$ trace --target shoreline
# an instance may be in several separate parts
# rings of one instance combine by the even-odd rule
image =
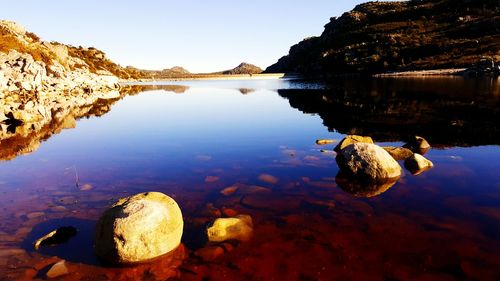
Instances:
[[[204,74],[180,77],[151,78],[134,79],[126,80],[126,79],[118,81],[122,84],[142,82],[149,82],[172,81],[177,81],[200,80],[204,81],[217,80],[272,80],[285,78],[287,74],[285,73],[273,73],[269,74],[266,73],[262,74],[208,74],[206,75]]]
[[[378,74],[373,74],[372,77],[380,78],[389,77],[416,77],[414,78],[423,77],[443,77],[458,76],[463,77],[465,72],[468,68],[451,68],[447,69],[424,70],[401,71],[401,72],[380,73]]]

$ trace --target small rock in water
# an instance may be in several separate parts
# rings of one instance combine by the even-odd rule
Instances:
[[[64,260],[61,261],[56,263],[49,269],[49,270],[46,274],[48,278],[55,278],[69,273]]]
[[[260,174],[258,178],[259,180],[264,182],[266,183],[273,184],[277,184],[279,181],[280,180],[276,177],[269,174]]]
[[[356,135],[348,135],[343,139],[342,139],[338,145],[334,148],[334,151],[338,153],[339,152],[348,146],[352,144],[359,143],[367,143],[372,144],[374,143],[371,137],[368,137]]]
[[[381,147],[385,150],[396,160],[405,160],[413,155],[413,152],[409,149],[401,147],[396,147],[391,146],[387,147]]]
[[[215,182],[219,180],[219,177],[215,176],[208,176],[205,178],[205,182],[207,183],[211,183]]]
[[[43,212],[33,212],[31,213],[30,213],[26,215],[28,219],[33,219],[41,217],[45,215],[45,213]]]
[[[96,227],[95,248],[97,255],[109,263],[120,264],[129,264],[147,261],[172,251],[180,245],[183,229],[183,220],[181,211],[178,205],[171,197],[159,192],[146,192],[123,198],[113,205],[110,209],[106,210],[99,220]]]
[[[431,161],[422,156],[422,155],[415,153],[409,158],[405,160],[404,164],[407,169],[414,175],[417,175],[433,167],[434,165]]]
[[[34,244],[34,248],[37,250],[42,246],[48,245],[52,245],[64,243],[77,234],[77,229],[71,226],[65,226],[57,229],[36,240]]]
[[[248,215],[240,215],[230,218],[220,218],[216,219],[211,227],[207,229],[207,233],[209,241],[214,242],[222,242],[228,240],[232,240],[247,241],[251,238],[253,231],[253,225],[252,218]]]
[[[84,184],[78,188],[82,191],[87,191],[93,189],[93,186],[90,184]]]
[[[422,137],[418,136],[415,136],[406,143],[403,147],[411,150],[415,153],[417,153],[423,155],[431,148],[430,144]]]
[[[316,139],[316,144],[319,145],[324,145],[338,142],[338,140],[328,139],[318,139],[317,141]]]
[[[234,193],[238,190],[238,186],[232,185],[234,186],[227,187],[220,191],[220,193],[226,196],[228,196]]]
[[[341,171],[347,175],[359,180],[378,181],[382,181],[388,179],[399,178],[401,174],[402,170],[397,161],[386,151],[377,145],[373,144],[359,142],[350,145],[340,151],[336,158],[338,164]]]

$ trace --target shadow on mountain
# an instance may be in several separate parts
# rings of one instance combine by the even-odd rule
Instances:
[[[479,79],[449,78],[435,78],[359,79],[346,79],[334,81],[326,90],[278,90],[279,95],[287,99],[292,107],[309,114],[318,114],[322,119],[325,126],[331,131],[337,131],[344,134],[370,135],[377,141],[397,141],[406,140],[409,136],[418,135],[424,136],[435,146],[467,146],[500,144],[500,80],[492,78]]]

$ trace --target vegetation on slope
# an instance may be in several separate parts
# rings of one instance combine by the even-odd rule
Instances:
[[[413,0],[402,2],[370,2],[356,6],[352,11],[345,13],[340,18],[331,18],[321,36],[308,38],[291,47],[289,54],[283,57],[275,64],[267,68],[265,72],[296,72],[315,77],[346,73],[380,73],[390,71],[399,71],[466,67],[470,67],[484,57],[500,60],[500,2],[496,0]]]

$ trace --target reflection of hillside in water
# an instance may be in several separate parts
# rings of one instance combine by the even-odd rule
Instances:
[[[3,125],[0,137],[0,160],[10,160],[15,158],[20,155],[28,154],[37,150],[42,142],[48,139],[53,135],[58,134],[64,129],[76,128],[76,120],[83,118],[94,117],[99,117],[107,113],[111,110],[112,105],[127,95],[134,95],[142,92],[160,90],[176,93],[183,93],[190,87],[173,85],[150,86],[134,85],[121,87],[119,98],[99,99],[93,104],[89,105],[77,106],[61,111],[52,111],[50,121],[43,120],[38,123],[29,123],[17,122],[13,124]]]
[[[122,95],[134,95],[142,92],[155,91],[162,91],[171,92],[179,94],[182,94],[186,92],[189,88],[188,86],[180,85],[125,85],[120,89],[120,93],[122,93]]]
[[[500,80],[490,78],[485,79],[441,78],[428,78],[416,79],[338,80],[327,90],[278,90],[280,96],[288,99],[291,106],[305,113],[318,114],[323,120],[324,125],[330,130],[335,130],[345,134],[370,135],[378,141],[400,141],[411,135],[423,135],[434,144],[449,146],[462,146],[500,144],[500,90]]]
[[[76,107],[68,110],[61,114],[61,112],[53,112],[51,120],[47,123],[41,126],[37,130],[33,130],[33,124],[29,123],[24,123],[16,127],[9,133],[4,133],[0,142],[0,160],[10,160],[20,155],[28,154],[35,151],[39,148],[41,142],[45,141],[53,135],[59,133],[64,129],[76,128],[76,120],[81,118],[94,116],[99,117],[110,111],[113,104],[121,98],[115,99],[98,99],[96,103],[80,107]]]

